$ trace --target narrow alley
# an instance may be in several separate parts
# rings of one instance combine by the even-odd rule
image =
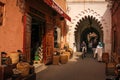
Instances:
[[[0,0],[0,80],[119,80],[120,78],[120,23],[120,0]]]
[[[99,62],[97,60],[93,60],[95,59],[91,56],[92,54],[87,55],[87,57],[83,59],[80,58],[82,57],[77,57],[77,52],[76,54],[72,59],[71,58],[67,64],[52,65],[48,65],[48,68],[42,71],[36,75],[37,77],[37,79],[35,80],[104,80],[106,79],[105,70],[105,63]]]

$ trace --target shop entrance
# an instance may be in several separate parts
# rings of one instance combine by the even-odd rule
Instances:
[[[45,22],[40,19],[37,19],[37,17],[32,16],[32,20],[31,29],[31,62],[34,62],[32,61],[39,59],[37,58],[41,58],[40,57],[39,53],[40,49],[43,49],[42,45],[43,39],[45,28]],[[42,54],[41,57],[43,56]]]

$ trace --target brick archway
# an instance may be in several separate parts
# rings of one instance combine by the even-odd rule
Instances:
[[[102,25],[99,20],[92,16],[88,15],[89,16],[85,16],[78,21],[76,25],[74,34],[75,36],[75,42],[77,45],[76,44],[77,51],[80,51],[80,45],[81,41],[85,40],[88,44],[87,36],[88,34],[94,32],[97,36],[97,41],[103,41],[103,34],[102,27],[103,29]]]

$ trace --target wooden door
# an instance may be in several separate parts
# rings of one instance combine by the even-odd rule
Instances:
[[[28,62],[30,62],[30,58],[31,48],[31,25],[32,19],[30,15],[26,14],[26,19],[25,23],[26,21],[24,28],[25,26],[25,28],[24,32],[25,30],[24,35],[24,39],[25,37],[24,42],[24,51],[25,57]]]
[[[43,42],[44,41],[43,47],[44,49],[43,53],[44,51],[44,56],[43,54],[44,58],[44,63],[47,64],[52,63],[53,50],[54,46],[54,43],[53,39],[54,41],[53,34],[53,26],[50,24],[46,24],[46,33],[44,37],[44,38]]]

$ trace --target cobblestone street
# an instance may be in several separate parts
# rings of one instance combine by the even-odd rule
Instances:
[[[105,80],[106,76],[105,75],[105,64],[101,62],[97,62],[99,61],[93,59],[91,56],[91,54],[89,55],[87,55],[87,57],[83,59],[80,58],[82,57],[77,57],[76,55],[80,53],[75,53],[74,57],[73,58],[72,60],[71,58],[67,64],[52,65],[48,65],[48,68],[44,70],[37,74],[37,80]]]

